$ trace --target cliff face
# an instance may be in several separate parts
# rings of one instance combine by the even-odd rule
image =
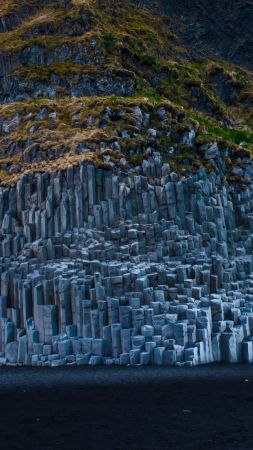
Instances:
[[[196,54],[214,57],[216,56],[229,61],[233,63],[242,65],[252,69],[253,65],[252,36],[253,12],[253,2],[248,0],[223,0],[225,1],[214,0],[211,2],[207,0],[161,0],[157,1],[147,0],[144,4],[155,7],[157,12],[174,18],[183,25],[181,36],[186,46]]]
[[[89,143],[89,150],[97,150],[89,157],[101,160],[105,146],[121,151],[128,165],[132,167],[143,158],[143,149],[150,146],[145,132],[150,128],[160,127],[154,145],[163,149],[163,159],[175,166],[178,158],[184,162],[177,165],[177,169],[191,173],[206,162],[202,151],[198,151],[201,146],[213,142],[219,142],[221,148],[230,147],[229,153],[236,156],[226,160],[226,175],[229,179],[240,175],[242,179],[249,178],[239,166],[245,162],[241,157],[250,158],[252,141],[252,94],[253,80],[251,72],[222,60],[202,58],[183,45],[185,28],[176,16],[180,4],[169,3],[171,16],[156,15],[165,9],[154,10],[153,2],[144,5],[125,2],[93,1],[52,2],[31,0],[23,2],[9,0],[0,8],[2,28],[0,35],[0,120],[1,124],[0,137],[0,183],[5,184],[15,183],[25,169],[37,170],[39,161],[53,161],[57,165],[58,157],[67,153],[72,160]],[[131,108],[144,103],[144,109],[158,108],[169,102],[172,110],[180,110],[175,120],[171,112],[157,124],[155,117],[151,114],[143,126],[132,114]],[[184,133],[193,130],[197,133],[194,152],[182,147]],[[169,149],[171,144],[182,146],[172,155]],[[167,123],[173,128],[173,136],[168,135]],[[58,160],[58,166],[63,167],[63,160]],[[196,14],[196,8],[192,8],[193,18]],[[193,37],[186,42],[193,44]],[[54,167],[50,162],[47,168]]]
[[[83,364],[198,364],[215,361],[253,361],[252,249],[253,239],[252,93],[253,75],[249,69],[236,65],[232,49],[236,41],[226,42],[228,11],[217,2],[211,7],[204,2],[130,2],[98,0],[46,1],[8,1],[0,7],[0,270],[1,274],[0,319],[0,363],[44,365]],[[218,20],[214,34],[211,23],[223,11],[224,42],[217,48],[214,41],[222,30]],[[231,10],[243,17],[250,5],[230,2]],[[246,31],[242,37],[248,42]]]

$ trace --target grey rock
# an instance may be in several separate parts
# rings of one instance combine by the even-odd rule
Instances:
[[[12,363],[17,363],[18,359],[18,342],[16,341],[11,342],[7,343],[6,348],[6,358],[7,362]]]

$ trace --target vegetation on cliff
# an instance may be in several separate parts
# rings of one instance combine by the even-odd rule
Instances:
[[[0,72],[0,131],[0,183],[13,183],[25,170],[51,170],[71,164],[81,158],[95,161],[96,165],[122,166],[127,169],[140,164],[149,151],[160,151],[165,159],[178,171],[193,172],[202,165],[211,171],[215,166],[205,154],[205,145],[217,142],[225,164],[225,176],[235,176],[247,180],[241,170],[250,161],[253,148],[253,75],[250,70],[210,55],[201,56],[184,47],[183,25],[175,16],[160,15],[151,5],[145,7],[131,1],[87,0],[58,1],[34,0],[5,0],[0,7],[1,24],[0,43],[2,68]],[[194,131],[194,145],[190,137]]]

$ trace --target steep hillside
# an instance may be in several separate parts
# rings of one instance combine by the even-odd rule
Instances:
[[[8,0],[1,6],[0,61],[0,101],[4,106],[0,107],[1,137],[0,182],[5,183],[14,182],[24,170],[41,170],[41,161],[57,161],[59,156],[67,153],[70,161],[77,160],[76,154],[89,153],[89,159],[108,163],[105,147],[110,148],[111,156],[116,148],[116,159],[125,161],[126,165],[135,166],[150,145],[147,130],[154,129],[152,144],[157,148],[161,147],[164,159],[184,170],[194,170],[202,164],[206,164],[197,148],[210,141],[219,141],[221,148],[229,144],[233,153],[249,157],[252,140],[252,96],[253,76],[250,71],[221,60],[194,58],[191,50],[187,50],[183,45],[182,25],[175,28],[175,14],[183,8],[187,18],[190,10],[194,16],[203,12],[202,3],[196,8],[170,2],[168,11],[163,1],[164,11],[173,14],[169,17],[158,16],[150,3],[149,8],[129,2],[89,0],[57,1],[17,1]],[[151,108],[154,112],[170,101],[169,109],[180,109],[179,120],[174,119],[173,134],[176,138],[170,136],[171,118],[163,113],[158,123],[152,113],[143,128],[134,111],[142,103],[147,111]],[[185,132],[197,131],[195,152],[186,144]],[[232,172],[231,158],[227,158],[228,176]],[[64,167],[65,161],[59,160],[60,167]],[[171,143],[176,145],[172,156]],[[245,178],[242,171],[238,168],[237,172]],[[53,169],[51,162],[47,167]]]
[[[252,32],[253,10],[253,2],[249,0],[225,0],[221,1],[217,0],[210,1],[206,0],[147,0],[142,3],[155,7],[157,12],[174,18],[177,23],[181,23],[181,36],[188,48],[192,50],[194,54],[207,55],[210,57],[218,57],[236,64],[240,64],[249,68],[253,69]]]

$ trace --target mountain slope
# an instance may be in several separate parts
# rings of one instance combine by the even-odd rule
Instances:
[[[251,71],[212,56],[211,48],[216,43],[209,37],[212,14],[219,14],[221,6],[217,1],[211,9],[205,2],[129,2],[101,0],[45,1],[32,0],[20,1],[7,0],[1,8],[0,59],[0,108],[1,138],[0,179],[2,183],[15,182],[24,170],[44,170],[43,161],[57,161],[63,155],[69,155],[70,162],[81,156],[106,165],[109,159],[115,157],[115,162],[123,160],[127,167],[136,165],[142,158],[150,144],[147,129],[155,129],[155,138],[152,143],[155,149],[163,148],[163,158],[180,170],[185,159],[183,170],[193,171],[202,164],[209,168],[199,148],[205,144],[217,141],[221,147],[230,147],[229,156],[226,161],[226,175],[231,175],[234,153],[250,158],[253,133],[251,128],[253,113],[253,75]],[[210,44],[205,56],[200,55],[202,35],[198,38],[198,53],[196,49],[197,36],[191,37],[191,21],[195,24],[192,28],[196,31],[199,22],[203,23],[203,40]],[[143,129],[137,122],[135,109],[144,104],[151,119]],[[173,124],[167,113],[157,121],[155,112],[165,105],[167,110],[177,111]],[[196,140],[194,153],[184,135],[195,129]],[[245,15],[245,10],[239,7],[237,2],[233,2],[232,11],[237,8]],[[110,150],[111,155],[104,155],[105,147]],[[175,147],[173,155],[170,150],[171,144]],[[64,161],[59,160],[60,167],[64,167]],[[53,167],[51,162],[47,166],[48,170]]]
[[[210,2],[207,0],[165,0],[153,1],[151,0],[144,3],[156,6],[157,11],[174,18],[183,24],[181,35],[187,47],[195,53],[225,59],[236,64],[240,64],[252,69],[253,67],[252,35],[253,13],[253,2],[249,0],[214,0]]]

